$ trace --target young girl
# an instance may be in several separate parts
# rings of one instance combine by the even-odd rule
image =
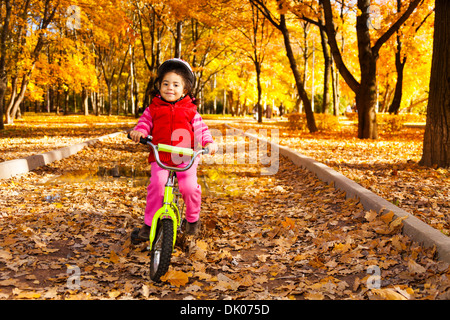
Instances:
[[[137,125],[130,133],[131,138],[137,143],[141,137],[153,136],[152,142],[156,144],[160,143],[187,148],[195,148],[197,144],[209,148],[210,154],[214,154],[217,149],[210,132],[197,111],[196,101],[191,92],[193,88],[195,77],[189,64],[183,60],[174,58],[166,61],[159,67],[155,84],[156,91],[151,103],[140,118]],[[164,193],[164,187],[168,177],[168,171],[159,167],[155,161],[155,157],[151,149],[148,161],[152,164],[150,181],[147,191],[147,201],[144,219],[144,223],[133,242],[148,241],[152,219],[157,210],[161,207]],[[177,173],[178,185],[186,206],[186,217],[187,223],[186,230],[187,234],[196,234],[200,225],[199,216],[201,204],[201,188],[197,181],[197,173],[198,159],[189,170]],[[160,160],[170,166],[185,166],[187,163],[180,163],[179,159],[174,159],[170,153],[160,152]]]

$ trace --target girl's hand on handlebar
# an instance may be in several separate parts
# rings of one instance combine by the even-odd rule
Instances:
[[[214,155],[217,151],[218,149],[218,145],[214,142],[212,143],[207,143],[204,147],[204,148],[208,148],[209,149],[209,153],[210,155]]]
[[[129,134],[131,138],[134,142],[139,143],[141,137],[144,138],[147,136],[141,132],[133,130],[129,133]]]

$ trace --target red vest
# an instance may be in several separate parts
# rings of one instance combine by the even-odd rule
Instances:
[[[156,145],[159,143],[186,148],[194,148],[194,138],[193,127],[191,123],[197,111],[197,106],[192,103],[192,99],[187,95],[185,98],[172,104],[164,101],[160,97],[155,97],[149,107],[150,114],[152,118],[153,125],[152,134],[153,138],[152,142]],[[181,160],[181,156],[159,151],[159,156],[161,161],[171,166],[180,164]],[[155,162],[155,156],[151,148],[148,161]]]

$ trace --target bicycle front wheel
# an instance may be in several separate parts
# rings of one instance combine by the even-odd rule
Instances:
[[[173,247],[173,236],[174,238],[173,221],[170,219],[163,219],[158,221],[158,225],[155,238],[153,244],[151,252],[150,271],[150,278],[156,282],[160,282],[160,277],[164,275],[168,271]]]

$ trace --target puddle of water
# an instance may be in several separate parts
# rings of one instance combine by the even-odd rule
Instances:
[[[119,166],[117,165],[110,168],[99,166],[97,170],[93,169],[77,170],[70,172],[60,176],[57,176],[43,182],[44,185],[69,184],[92,184],[100,182],[108,182],[119,181],[127,183],[134,187],[147,186],[150,173],[146,171],[137,170],[132,166]],[[48,199],[48,201],[52,201],[54,199]]]
[[[150,175],[150,171],[137,170],[132,166],[122,166],[116,165],[112,167],[99,166],[96,170],[94,169],[77,170],[58,176],[53,177],[40,183],[46,185],[75,184],[95,184],[101,182],[111,182],[118,181],[123,182],[132,187],[147,187]],[[204,195],[215,196],[239,196],[245,193],[253,183],[251,178],[253,174],[245,173],[238,174],[223,171],[216,168],[207,168],[198,171],[198,183],[201,185]],[[52,196],[46,196],[44,200],[48,202],[57,202],[60,200]]]

